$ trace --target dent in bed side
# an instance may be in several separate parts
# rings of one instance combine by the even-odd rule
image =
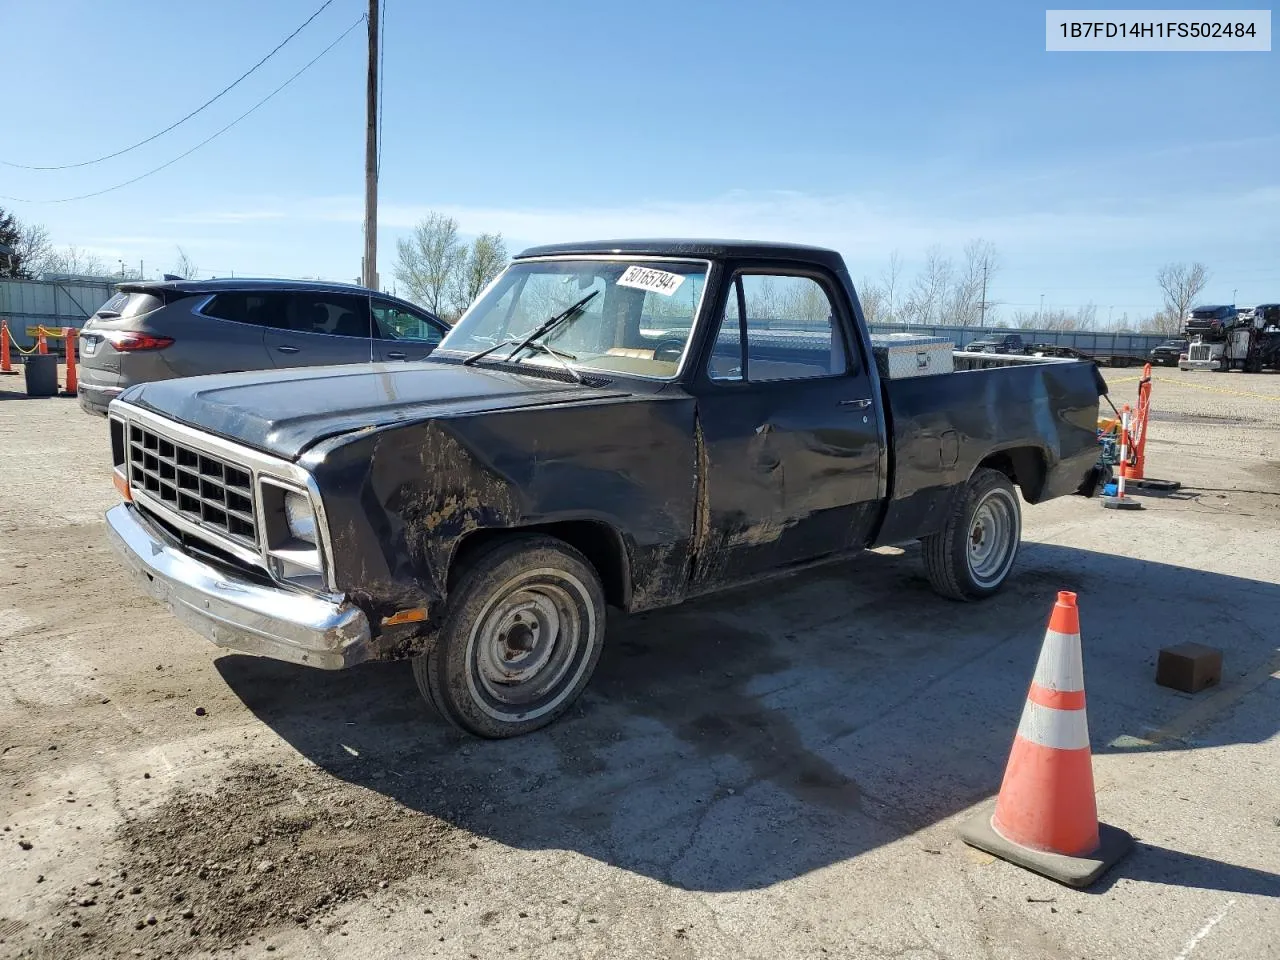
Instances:
[[[891,412],[895,470],[892,496],[875,546],[905,542],[936,532],[947,515],[954,497],[981,464],[989,461],[1010,471],[1030,504],[1074,493],[1097,458],[1096,426],[1098,383],[1092,363],[1062,362],[959,372],[950,376],[890,381],[885,386]]]

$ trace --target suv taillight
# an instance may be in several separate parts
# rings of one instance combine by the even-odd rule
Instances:
[[[173,338],[157,336],[139,332],[127,331],[106,331],[102,335],[117,351],[126,352],[162,349],[170,345],[174,342]]]

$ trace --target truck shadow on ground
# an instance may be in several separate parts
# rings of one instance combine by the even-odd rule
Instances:
[[[1274,624],[1280,621],[1280,586],[1053,545],[1027,544],[1008,590],[986,603],[959,606],[934,597],[922,575],[918,556],[876,554],[665,611],[614,620],[596,676],[577,709],[547,730],[511,741],[485,742],[454,735],[421,702],[406,664],[375,665],[335,674],[234,655],[216,661],[225,681],[253,712],[303,755],[334,775],[517,849],[569,849],[674,886],[711,891],[755,889],[842,861],[923,829],[992,795],[998,787],[1056,590],[1080,593],[1090,724],[1095,754],[1121,751],[1116,738],[1150,738],[1146,750],[1184,750],[1211,743],[1176,721],[1198,706],[1205,726],[1230,715],[1235,689],[1257,681],[1259,668],[1275,656]],[[1280,892],[1275,876],[1146,843],[1111,875],[1244,892]],[[1193,699],[1153,684],[1157,649],[1186,640],[1208,641],[1225,649],[1224,687]],[[1280,697],[1268,696],[1246,725],[1228,724],[1231,741],[1262,742],[1280,729]],[[1199,706],[1211,695],[1223,704],[1216,712]]]

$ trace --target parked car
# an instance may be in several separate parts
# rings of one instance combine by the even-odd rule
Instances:
[[[1268,330],[1280,327],[1280,303],[1268,303],[1259,305],[1254,308],[1254,322],[1258,329]]]
[[[1171,339],[1151,349],[1148,360],[1154,365],[1177,366],[1180,359],[1185,357],[1188,351],[1189,341],[1185,339]]]
[[[116,293],[86,321],[80,336],[79,398],[83,410],[104,415],[111,400],[133,384],[197,375],[331,364],[421,360],[429,355],[449,328],[435,315],[402,300],[355,285],[291,280],[236,279],[199,281],[177,280],[121,283]]]
[[[1213,337],[1221,334],[1234,323],[1238,316],[1236,307],[1229,305],[1203,305],[1192,309],[1186,320],[1184,330],[1188,339],[1200,336]]]
[[[606,605],[640,612],[877,546],[923,541],[924,567],[936,593],[961,602],[989,597],[1001,588],[1014,565],[1021,534],[1021,506],[1068,495],[1094,496],[1104,480],[1095,431],[1104,378],[1091,362],[1023,357],[983,369],[945,372],[952,350],[938,350],[939,364],[877,367],[897,345],[872,342],[843,259],[834,251],[790,244],[660,240],[592,242],[535,248],[521,253],[471,307],[427,361],[408,367],[316,368],[156,382],[132,387],[110,405],[114,479],[125,501],[107,512],[108,533],[140,585],[217,645],[332,670],[371,660],[411,659],[421,693],[447,720],[475,736],[508,737],[544,726],[568,709],[588,682],[605,641]],[[903,617],[920,600],[903,597]]]
[[[1007,334],[998,336],[984,338],[972,341],[965,346],[965,351],[1004,354],[1025,354],[1025,346],[1020,334]]]

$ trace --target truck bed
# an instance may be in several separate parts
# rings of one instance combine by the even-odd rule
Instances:
[[[956,372],[904,379],[882,380],[889,454],[887,502],[875,545],[901,544],[937,531],[945,520],[954,495],[982,459],[1016,475],[1024,497],[1030,503],[1075,492],[1080,478],[1097,459],[1096,418],[1098,396],[1108,391],[1099,369],[1091,362],[1065,359],[955,352]],[[1031,437],[1038,438],[1036,447],[1026,446]]]

